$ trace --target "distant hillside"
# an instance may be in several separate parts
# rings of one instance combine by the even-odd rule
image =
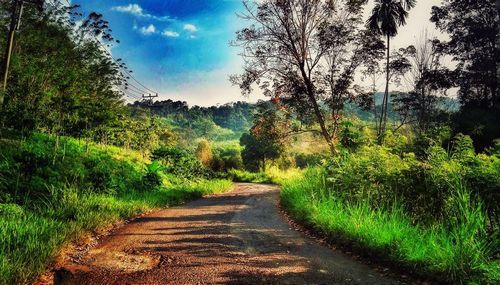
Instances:
[[[181,127],[185,127],[192,124],[200,119],[212,121],[216,126],[238,133],[247,131],[251,126],[253,118],[253,111],[257,103],[250,103],[242,101],[235,102],[222,105],[207,107],[194,106],[190,107],[185,101],[175,101],[169,100],[149,102],[142,102],[136,101],[128,107],[150,110],[151,113],[168,119],[175,125]],[[375,118],[375,110],[364,110],[355,103],[346,103],[344,109],[344,116],[355,116],[362,120],[371,121]],[[447,97],[438,105],[442,110],[451,111],[458,111],[459,107],[459,103],[456,99]],[[395,112],[392,103],[394,98],[390,95],[389,100],[389,106],[388,115],[389,119],[398,120],[399,114]],[[377,112],[380,112],[383,100],[383,92],[377,92],[374,99]]]

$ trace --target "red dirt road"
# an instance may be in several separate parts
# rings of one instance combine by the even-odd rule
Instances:
[[[77,261],[66,262],[55,274],[54,283],[59,284],[398,284],[393,280],[387,279],[374,270],[341,253],[332,250],[319,244],[315,241],[292,229],[280,213],[278,205],[279,195],[278,188],[274,186],[250,184],[238,184],[232,192],[211,196],[176,207],[158,211],[135,220],[102,239],[99,244]]]

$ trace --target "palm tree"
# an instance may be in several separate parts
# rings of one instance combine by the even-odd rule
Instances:
[[[406,19],[408,15],[408,11],[416,5],[416,0],[375,0],[375,6],[372,11],[372,13],[366,23],[367,28],[377,34],[386,36],[387,40],[387,51],[386,74],[386,84],[379,124],[377,130],[379,141],[382,142],[386,126],[389,90],[390,70],[389,66],[390,54],[390,38],[396,36],[397,34],[398,27],[406,24]]]

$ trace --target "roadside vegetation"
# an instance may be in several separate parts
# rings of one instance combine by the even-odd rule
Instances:
[[[498,190],[500,186],[500,159],[498,147],[489,154],[474,154],[471,139],[459,135],[454,142],[454,146],[450,152],[437,145],[426,148],[424,157],[417,158],[415,153],[387,146],[365,145],[354,151],[343,150],[342,154],[329,161],[326,165],[308,169],[302,176],[283,184],[282,204],[292,217],[306,224],[336,243],[342,244],[370,257],[387,261],[421,276],[444,282],[494,284],[500,282],[498,254],[499,243],[498,230]]]
[[[0,184],[2,188],[0,210],[0,284],[20,284],[31,283],[38,274],[43,272],[50,261],[57,255],[60,248],[69,242],[77,240],[84,235],[117,222],[154,209],[176,205],[205,195],[229,190],[232,186],[231,181],[218,179],[207,180],[203,175],[196,173],[188,179],[165,172],[165,166],[156,160],[152,162],[137,151],[85,142],[65,137],[59,139],[60,149],[54,152],[55,138],[42,134],[34,134],[22,140],[1,141],[0,149],[2,164],[0,168]]]

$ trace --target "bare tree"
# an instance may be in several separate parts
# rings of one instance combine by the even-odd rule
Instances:
[[[410,92],[404,93],[395,100],[396,108],[399,113],[405,114],[409,118],[406,123],[411,123],[415,125],[416,132],[421,133],[427,131],[432,120],[438,111],[438,105],[446,95],[446,92],[451,86],[450,74],[444,72],[441,62],[441,55],[438,51],[435,45],[429,36],[427,30],[425,30],[415,44],[406,48],[400,49],[398,53],[407,58],[409,65],[408,72],[402,76],[402,81]]]
[[[301,121],[307,122],[308,127],[319,126],[319,132],[329,146],[332,153],[336,152],[335,145],[342,109],[345,102],[367,94],[359,87],[353,84],[355,72],[361,65],[382,58],[384,51],[384,45],[378,37],[362,29],[362,11],[366,1],[340,0],[333,1],[321,0],[267,0],[263,1],[244,1],[245,13],[239,16],[251,23],[250,26],[239,31],[234,45],[243,47],[242,55],[245,61],[243,74],[230,77],[232,82],[239,85],[244,94],[249,95],[255,82],[268,97],[279,98],[280,102],[293,109]]]

